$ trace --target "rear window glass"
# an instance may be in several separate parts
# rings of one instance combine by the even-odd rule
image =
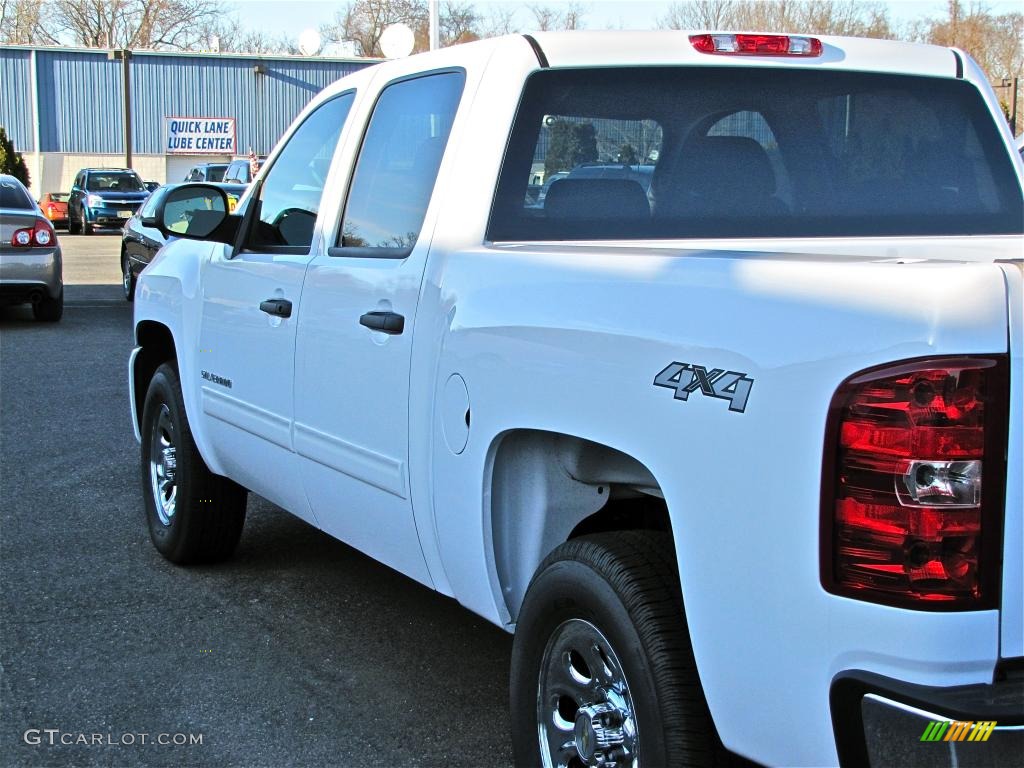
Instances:
[[[65,203],[69,201],[70,195],[67,193],[50,193],[50,200],[54,202],[61,202]]]
[[[147,191],[141,180],[136,174],[128,172],[117,172],[103,173],[91,172],[88,177],[86,188],[90,191],[128,191],[132,192]]]
[[[844,237],[1021,233],[1024,228],[1024,207],[1020,183],[998,131],[977,90],[967,82],[949,79],[856,73],[757,68],[675,68],[552,70],[535,73],[527,82],[506,153],[488,229],[488,240],[641,239],[712,237]]]
[[[27,194],[18,184],[8,181],[0,181],[0,208],[19,209],[34,209],[35,205]]]
[[[212,166],[206,166],[205,176],[207,181],[218,182],[223,181],[225,173],[227,169],[227,165],[222,165]]]

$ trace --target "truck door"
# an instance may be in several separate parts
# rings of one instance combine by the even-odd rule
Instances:
[[[200,372],[202,409],[218,459],[232,478],[296,514],[313,522],[303,494],[292,445],[294,352],[298,308],[305,270],[311,259],[311,244],[325,177],[354,97],[351,91],[324,102],[304,119],[275,159],[251,205],[259,206],[254,224],[241,251],[233,256],[231,246],[217,246],[204,273],[202,322],[197,360]]]
[[[383,88],[370,115],[333,245],[317,254],[308,268],[300,311],[296,354],[295,449],[301,458],[303,483],[319,524],[325,531],[425,584],[430,582],[414,522],[409,484],[408,409],[412,331],[431,233],[421,231],[466,77],[462,71],[445,71],[396,80]]]

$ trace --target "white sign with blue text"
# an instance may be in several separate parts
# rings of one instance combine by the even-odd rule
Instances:
[[[235,118],[195,117],[165,117],[166,154],[223,154],[232,155],[236,154]]]

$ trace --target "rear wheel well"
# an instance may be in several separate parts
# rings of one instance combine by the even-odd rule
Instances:
[[[141,321],[136,328],[136,343],[141,349],[134,362],[134,388],[136,411],[136,417],[141,425],[142,411],[150,381],[158,367],[165,362],[171,361],[177,363],[176,349],[171,331],[163,324],[153,321]]]
[[[641,496],[621,495],[613,488],[608,503],[598,511],[581,521],[571,532],[568,539],[574,539],[585,535],[615,531],[632,530],[648,530],[672,533],[671,525],[666,504],[663,499],[647,495]]]
[[[565,541],[592,533],[627,530],[654,530],[672,533],[668,512],[659,485],[647,467],[621,450],[573,436],[535,430],[519,430],[504,434],[494,450],[491,470],[490,517],[494,571],[509,621],[514,623],[533,574],[546,556]]]

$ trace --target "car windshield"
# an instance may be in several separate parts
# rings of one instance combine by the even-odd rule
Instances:
[[[94,172],[89,174],[86,187],[88,191],[104,191],[133,192],[146,191],[144,184],[134,172],[118,172],[100,173]]]
[[[33,210],[35,206],[31,199],[21,186],[15,182],[7,180],[0,180],[0,208],[27,210]]]
[[[652,239],[759,237],[845,237],[1000,234],[1024,232],[1024,206],[1020,181],[990,112],[974,84],[956,79],[815,70],[721,67],[549,70],[534,73],[526,84],[504,160],[488,229],[489,240]]]

